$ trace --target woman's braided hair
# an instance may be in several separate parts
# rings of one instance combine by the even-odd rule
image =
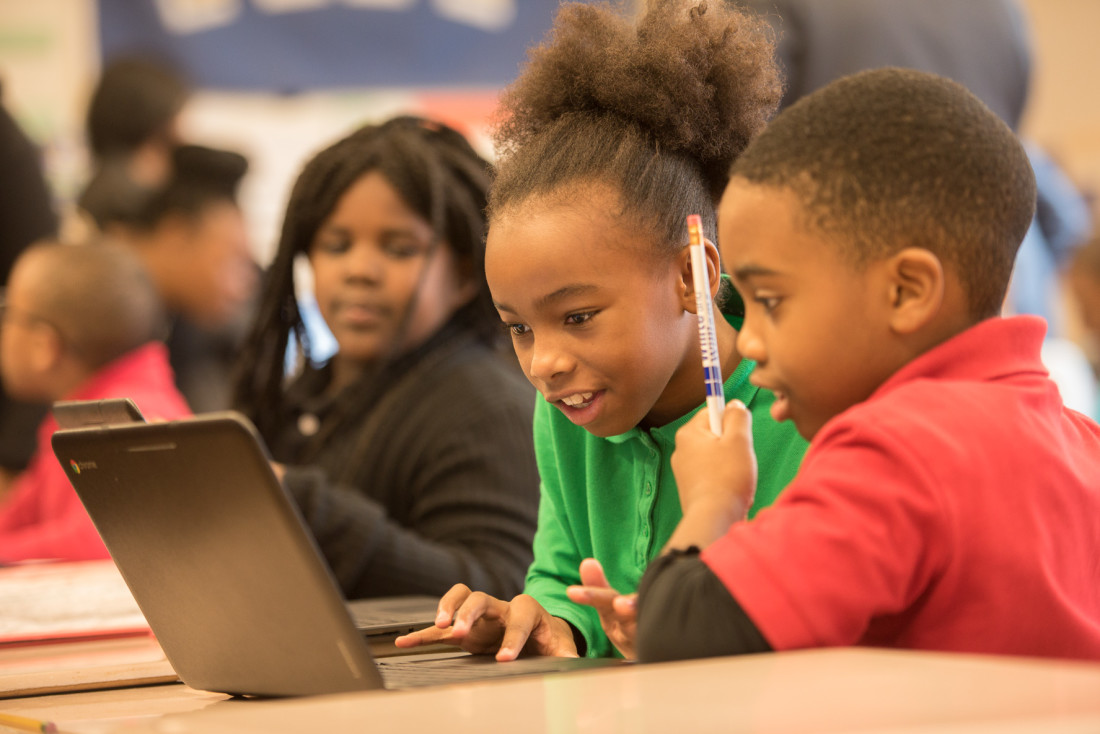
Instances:
[[[303,362],[311,359],[310,344],[294,290],[294,265],[299,256],[308,253],[317,231],[349,187],[368,172],[378,172],[392,185],[407,206],[432,225],[437,243],[446,242],[479,282],[477,296],[456,315],[489,344],[500,338],[499,322],[484,280],[484,253],[486,193],[491,177],[491,167],[459,132],[441,123],[405,115],[379,125],[364,126],[320,152],[306,164],[293,187],[283,225],[278,250],[266,278],[256,317],[242,350],[235,385],[235,406],[253,419],[262,434],[277,430],[285,382],[286,354],[292,338]],[[389,360],[382,359],[373,373],[383,378]],[[345,408],[352,412],[366,409],[359,399]]]

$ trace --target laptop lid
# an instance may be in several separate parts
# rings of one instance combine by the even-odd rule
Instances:
[[[294,505],[275,476],[266,453],[251,424],[237,413],[217,413],[164,423],[115,424],[60,430],[53,435],[53,449],[176,672],[191,687],[230,693],[272,696],[305,695],[380,688],[382,683],[363,638],[352,622],[339,590]]]

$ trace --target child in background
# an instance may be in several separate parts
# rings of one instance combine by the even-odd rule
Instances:
[[[486,271],[496,308],[509,330],[522,368],[544,397],[536,407],[535,440],[542,486],[538,532],[524,594],[508,602],[457,586],[440,601],[437,627],[399,639],[402,647],[443,640],[506,660],[521,653],[602,656],[631,653],[633,609],[610,607],[617,590],[632,590],[681,517],[680,502],[669,462],[676,430],[704,404],[705,390],[686,226],[687,214],[702,214],[705,230],[714,238],[715,206],[731,162],[772,113],[781,92],[771,46],[758,23],[719,4],[685,7],[679,2],[656,3],[636,27],[606,6],[568,4],[560,10],[551,39],[532,53],[530,64],[504,98],[506,118],[496,137],[503,155],[491,193]],[[768,418],[772,395],[747,383],[754,364],[741,358],[734,346],[743,306],[721,278],[717,249],[707,242],[710,293],[722,311],[717,330],[726,399],[740,399],[753,414],[760,480],[754,511],[770,503],[793,476],[806,446],[793,429]]]
[[[232,372],[249,321],[259,271],[251,255],[245,219],[235,197],[248,165],[246,159],[235,152],[185,144],[170,151],[170,178],[161,187],[149,190],[131,213],[121,214],[106,230],[136,252],[152,277],[170,318],[170,330],[165,338],[177,384],[194,410],[201,412],[226,409],[230,403]]]
[[[30,247],[16,262],[5,294],[0,349],[0,370],[8,393],[23,399],[47,403],[59,400],[92,400],[117,397],[132,398],[148,419],[172,419],[189,415],[187,404],[175,388],[164,345],[157,341],[164,324],[158,296],[140,261],[126,249],[107,244],[71,246],[52,243]],[[53,452],[49,440],[58,425],[48,414],[37,432],[37,450],[26,470],[16,478],[11,493],[0,506],[0,562],[40,558],[79,560],[110,557]]]
[[[350,598],[416,593],[439,595],[458,581],[485,587],[503,595],[517,593],[530,560],[539,494],[530,427],[534,393],[497,345],[504,339],[484,282],[483,254],[485,193],[490,180],[490,167],[458,132],[440,123],[402,116],[380,125],[368,125],[327,147],[306,164],[291,193],[280,243],[242,359],[236,396],[238,407],[254,421],[276,461],[288,464],[284,478],[344,592]],[[318,309],[340,348],[323,364],[314,363],[295,291],[295,264],[308,258]],[[288,387],[286,380],[286,353],[292,338],[301,358]]]
[[[183,142],[180,121],[184,108],[191,99],[192,91],[187,81],[174,69],[155,59],[141,56],[128,56],[113,59],[104,67],[89,100],[86,116],[86,134],[93,165],[92,175],[78,199],[79,213],[89,217],[95,228],[108,232],[117,221],[129,219],[140,209],[149,193],[163,187],[172,175],[172,150]],[[77,217],[66,225],[74,232],[83,225]]]
[[[1067,280],[1077,306],[1084,331],[1084,348],[1094,371],[1094,384],[1100,383],[1100,230],[1079,248],[1070,264]],[[1100,420],[1100,389],[1096,389],[1097,401],[1092,410],[1092,418]]]
[[[775,391],[774,418],[793,422],[812,443],[797,477],[777,503],[750,524],[736,523],[753,494],[751,441],[745,410],[728,410],[721,439],[696,418],[679,432],[673,464],[684,502],[684,518],[663,555],[646,573],[638,597],[638,657],[653,660],[811,647],[855,645],[1100,659],[1100,589],[1096,551],[1100,544],[1100,425],[1065,407],[1039,358],[1046,324],[1036,317],[998,317],[1017,249],[1033,215],[1036,185],[1025,151],[1008,127],[962,86],[938,76],[887,68],[833,82],[782,112],[737,160],[720,208],[722,258],[748,306],[737,347],[758,365],[752,381]]]

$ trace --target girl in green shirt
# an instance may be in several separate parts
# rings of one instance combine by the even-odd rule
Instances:
[[[503,96],[505,117],[495,136],[502,156],[490,195],[485,271],[495,305],[510,333],[522,369],[544,398],[535,409],[535,443],[541,482],[539,522],[524,593],[507,602],[457,585],[441,599],[436,627],[398,639],[402,648],[444,640],[507,661],[523,652],[550,655],[632,655],[634,609],[613,597],[634,590],[649,560],[658,554],[682,515],[669,461],[677,428],[704,405],[705,393],[685,219],[701,213],[705,231],[714,239],[716,206],[731,162],[774,110],[782,90],[765,29],[756,20],[717,3],[688,9],[677,2],[655,3],[637,25],[605,6],[565,5],[548,42],[536,48],[522,76]],[[770,418],[771,394],[748,384],[753,364],[739,357],[736,342],[743,306],[720,273],[717,248],[706,243],[711,295],[727,318],[718,320],[717,336],[727,400],[738,399],[751,410],[759,476],[756,509],[770,503],[795,473],[806,445],[792,427]]]

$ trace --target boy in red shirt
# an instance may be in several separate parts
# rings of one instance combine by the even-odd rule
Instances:
[[[99,243],[84,245],[43,244],[27,249],[15,263],[4,298],[0,350],[0,370],[8,393],[28,401],[89,400],[117,397],[132,398],[148,419],[170,419],[189,415],[189,408],[175,387],[164,344],[156,340],[165,324],[159,297],[141,262],[128,250]],[[0,563],[39,558],[81,560],[110,557],[51,448],[50,439],[58,425],[48,414],[37,431],[37,448],[27,469],[14,480],[10,494],[0,500]]]
[[[639,658],[653,660],[823,646],[854,645],[1100,659],[1100,426],[1065,406],[1039,359],[1045,324],[1035,317],[998,317],[1018,246],[1032,217],[1036,186],[1026,155],[1012,132],[960,84],[919,72],[883,68],[839,80],[781,113],[735,162],[719,213],[721,256],[748,308],[737,350],[757,363],[751,382],[775,391],[774,418],[791,420],[812,443],[797,476],[773,507],[744,524],[755,481],[747,412],[731,404],[720,439],[711,434],[704,413],[680,430],[672,463],[685,512],[662,557],[650,565],[639,591],[637,645]],[[629,613],[630,600],[619,599],[616,608]]]

